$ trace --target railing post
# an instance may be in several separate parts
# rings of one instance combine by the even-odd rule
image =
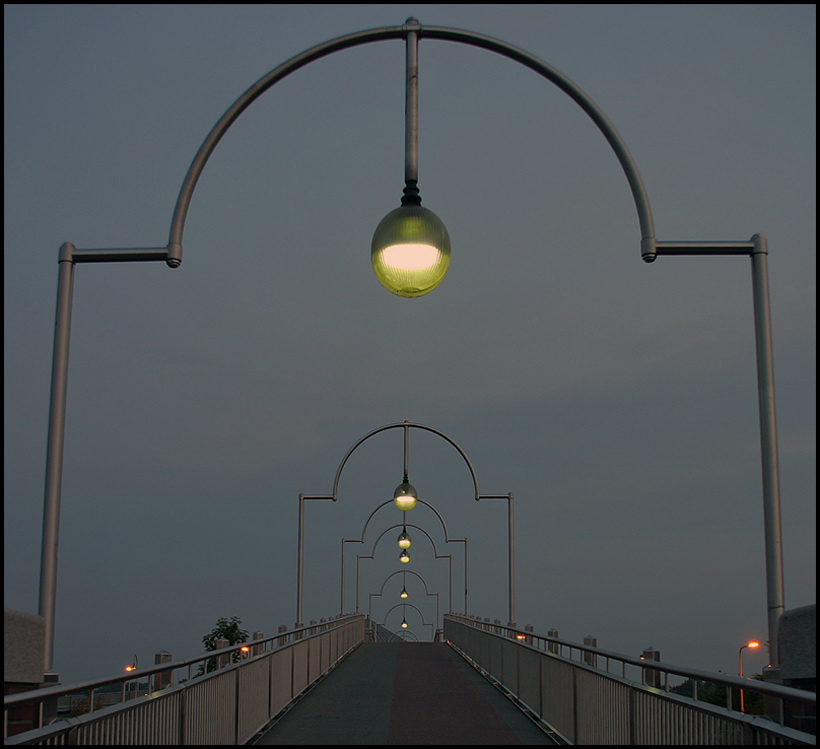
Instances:
[[[583,657],[583,662],[589,665],[597,668],[597,656],[584,650]],[[597,648],[597,639],[589,635],[584,638],[583,643],[586,646]]]

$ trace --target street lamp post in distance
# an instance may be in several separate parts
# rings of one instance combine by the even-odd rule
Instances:
[[[748,643],[740,647],[739,652],[739,678],[743,678],[742,653],[745,648],[755,649],[760,647],[760,642],[755,640],[750,640]],[[740,692],[740,712],[745,712],[744,690],[741,687]]]

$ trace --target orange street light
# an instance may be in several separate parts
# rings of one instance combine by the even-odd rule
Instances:
[[[127,672],[135,671],[138,667],[138,659],[136,654],[134,654],[132,664],[125,666],[124,670]],[[136,699],[138,695],[138,690],[139,686],[138,679],[134,679],[134,699]],[[128,682],[124,682],[123,688],[125,691],[125,686]]]
[[[742,656],[742,651],[746,648],[755,649],[760,647],[761,643],[755,640],[751,640],[739,649],[739,677],[743,679]],[[745,713],[744,691],[741,687],[740,694],[740,711]]]

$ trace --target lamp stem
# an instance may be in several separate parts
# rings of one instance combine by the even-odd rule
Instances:
[[[409,436],[409,432],[410,424],[406,421],[403,426],[404,426],[404,455],[403,472],[404,480],[406,483],[409,479],[408,464],[409,449],[408,451]]]
[[[405,144],[405,183],[415,186],[418,180],[418,32],[421,26],[416,18],[409,18],[404,26],[407,31],[406,42],[406,94],[405,113],[406,121]]]

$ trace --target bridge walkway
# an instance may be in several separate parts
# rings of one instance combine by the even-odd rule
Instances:
[[[306,745],[310,744],[385,745],[486,744],[491,745],[552,744],[556,743],[507,698],[446,643],[370,643],[361,645],[269,728],[260,734],[253,744]]]

